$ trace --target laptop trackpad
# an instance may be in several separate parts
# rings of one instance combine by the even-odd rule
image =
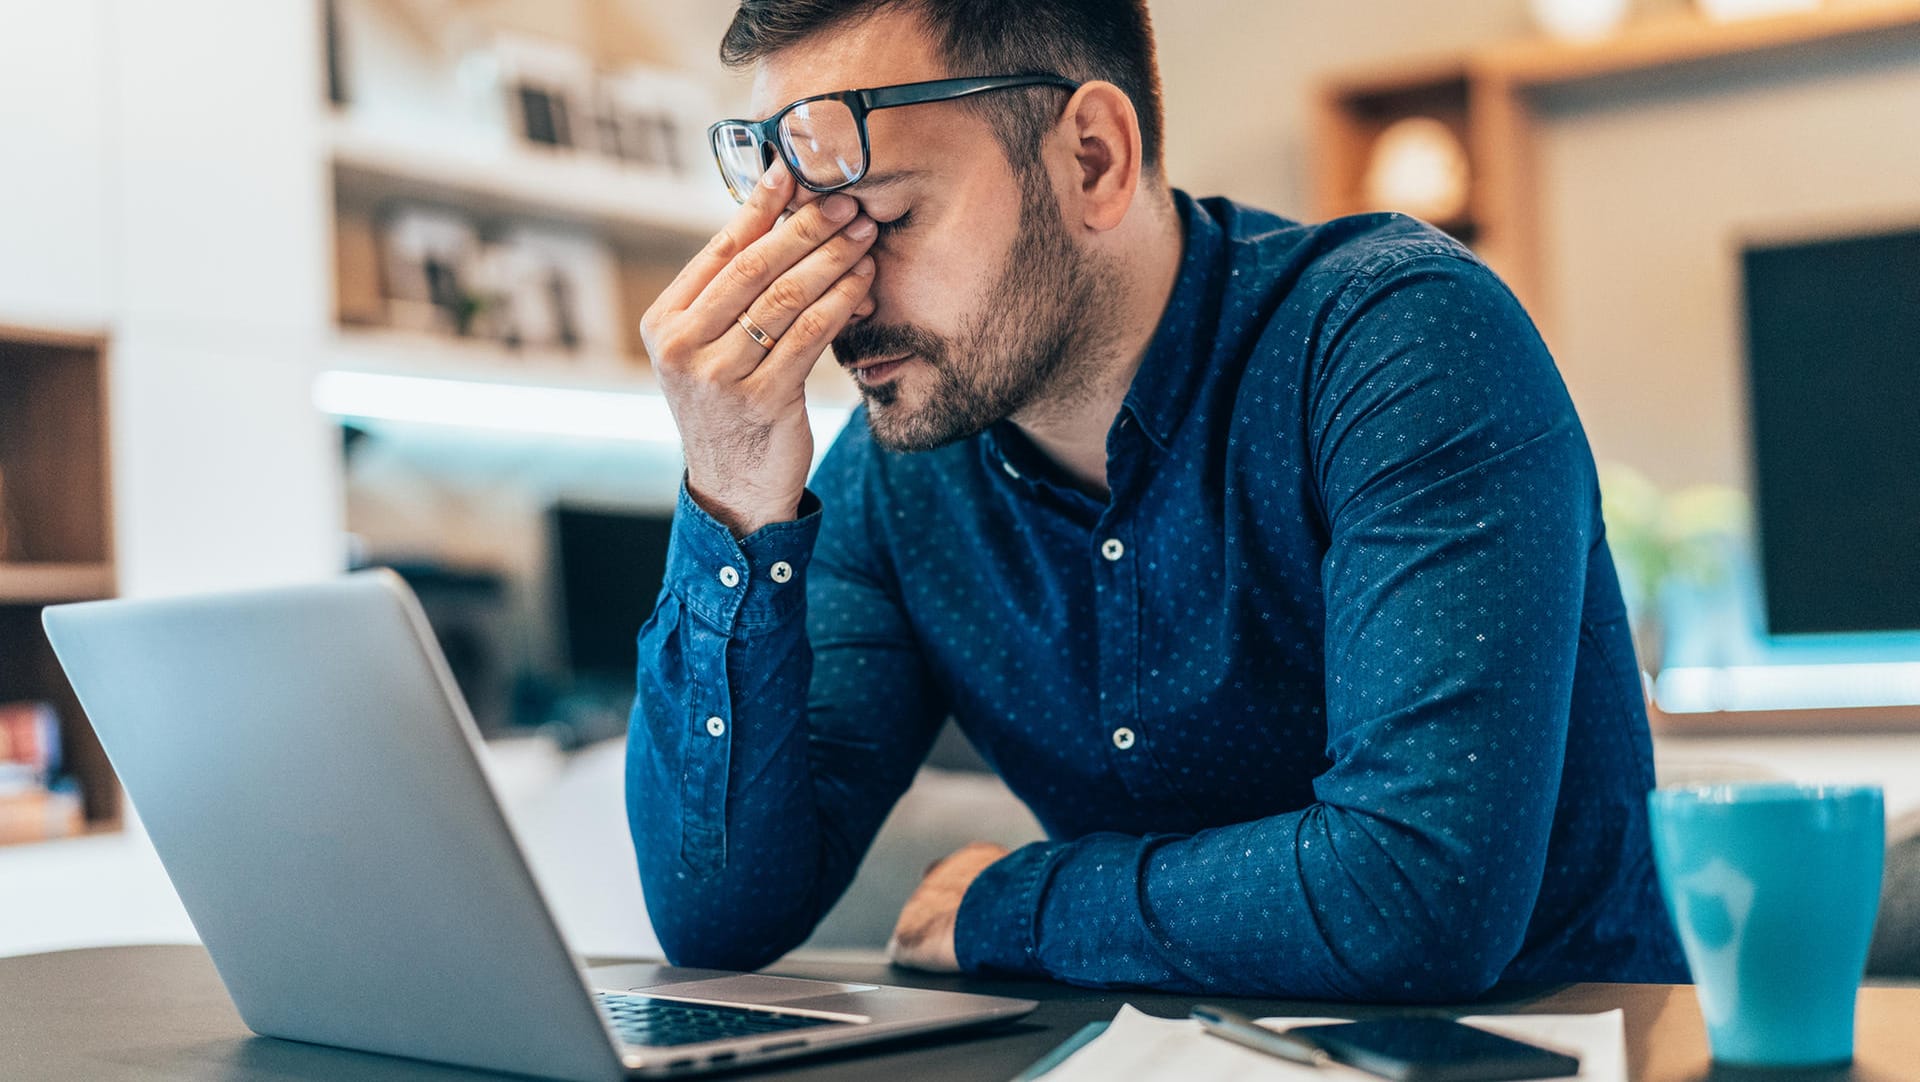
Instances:
[[[666,981],[633,987],[633,992],[655,992],[666,996],[757,1004],[773,1004],[828,995],[875,991],[879,986],[868,984],[853,984],[749,974],[689,981]]]

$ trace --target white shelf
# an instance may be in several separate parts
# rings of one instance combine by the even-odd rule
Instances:
[[[395,133],[363,127],[346,114],[334,115],[326,132],[338,192],[365,201],[411,200],[454,206],[473,213],[542,220],[584,227],[624,243],[692,245],[710,236],[725,224],[735,209],[715,173],[710,183],[671,179],[588,154],[559,149],[549,152],[511,144],[490,148],[478,144],[433,146]]]
[[[650,366],[644,360],[615,354],[582,355],[542,351],[515,351],[488,343],[406,332],[342,328],[329,346],[327,372],[316,387],[316,405],[337,416],[406,421],[432,420],[444,423],[550,434],[675,442],[678,434]],[[808,401],[821,452],[845,422],[858,397],[851,380],[829,360],[816,366],[808,378]]]
[[[547,349],[512,349],[483,340],[455,338],[425,333],[371,329],[339,328],[329,348],[327,368],[342,371],[565,389],[657,394],[658,388],[646,359],[613,353],[576,353]]]

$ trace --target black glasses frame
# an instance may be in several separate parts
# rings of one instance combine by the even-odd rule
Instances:
[[[772,145],[798,184],[813,192],[823,194],[847,188],[865,177],[871,160],[867,115],[880,109],[958,99],[988,91],[1033,86],[1053,86],[1076,91],[1082,83],[1062,76],[1044,73],[1040,75],[963,77],[825,93],[794,101],[763,121],[733,119],[718,121],[708,128],[709,145],[729,190],[743,203],[746,196],[736,190],[719,142],[722,130],[730,127],[747,130],[755,141],[755,148],[764,158],[766,146]],[[861,162],[858,174],[848,180],[823,186],[808,182],[779,137],[779,126],[789,112],[804,105],[827,100],[843,102],[854,117],[860,141]]]

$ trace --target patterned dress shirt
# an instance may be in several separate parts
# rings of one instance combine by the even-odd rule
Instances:
[[[665,589],[640,636],[639,688],[630,726],[627,803],[648,907],[667,957],[678,963],[749,970],[802,942],[849,883],[875,832],[951,716],[1048,833],[991,866],[969,887],[957,917],[956,947],[963,970],[1050,976],[1072,984],[1379,1001],[1460,1000],[1503,982],[1685,981],[1686,971],[1657,890],[1643,800],[1654,778],[1642,695],[1586,438],[1548,352],[1511,292],[1464,247],[1410,218],[1380,213],[1307,226],[1227,201],[1176,194],[1185,247],[1172,297],[1108,436],[1108,499],[1087,496],[1009,423],[931,453],[884,452],[858,412],[815,474],[798,518],[737,539],[681,491]]]

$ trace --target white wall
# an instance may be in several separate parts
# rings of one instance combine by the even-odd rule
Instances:
[[[1559,313],[1557,353],[1599,453],[1643,464],[1656,479],[1750,484],[1739,265],[1742,238],[1807,228],[1837,231],[1920,225],[1920,35],[1902,45],[1835,50],[1818,62],[1781,61],[1711,76],[1660,80],[1628,93],[1566,95],[1551,101],[1541,151],[1551,302]]]
[[[106,331],[109,338],[111,454],[116,542],[124,594],[155,594],[313,577],[340,567],[340,516],[334,436],[311,407],[309,390],[329,312],[328,197],[317,128],[322,103],[317,4],[226,0],[0,0],[0,100],[7,100],[5,140],[0,145],[0,323]]]
[[[0,102],[5,102],[5,132],[0,144],[0,323],[93,330],[106,322],[108,311],[108,180],[105,166],[108,87],[103,0],[0,0]]]

